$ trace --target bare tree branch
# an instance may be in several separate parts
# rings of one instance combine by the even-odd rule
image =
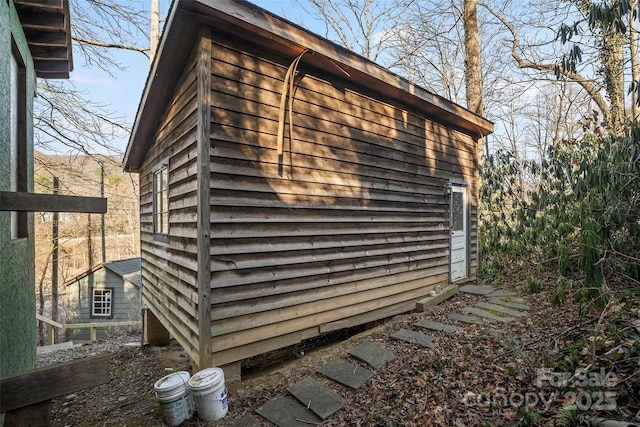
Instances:
[[[73,40],[77,42],[82,43],[86,45],[92,45],[92,46],[105,48],[135,51],[143,53],[148,57],[149,56],[145,53],[151,50],[149,47],[137,47],[128,45],[109,43],[100,42],[95,40],[90,40],[78,37],[72,37]]]
[[[477,3],[484,8],[504,25],[510,32],[512,37],[511,42],[511,55],[519,69],[531,69],[543,72],[549,74],[555,74],[557,69],[556,64],[534,62],[523,58],[520,54],[521,47],[519,37],[514,26],[487,4],[482,2]],[[600,87],[595,84],[592,79],[587,78],[576,72],[564,69],[559,69],[563,77],[580,85],[589,95],[596,104],[602,113],[607,123],[611,121],[611,112],[607,102],[600,92]]]

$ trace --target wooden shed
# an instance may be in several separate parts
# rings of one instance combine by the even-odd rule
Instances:
[[[112,332],[125,329],[131,326],[123,326],[121,322],[139,322],[141,310],[141,292],[140,257],[131,258],[102,263],[80,275],[69,280],[63,285],[66,290],[67,299],[66,304],[66,324],[88,324],[113,323],[112,326],[97,327],[95,338],[100,339],[106,338]],[[87,328],[68,328],[66,332],[66,340],[81,341],[91,340],[91,331]]]
[[[492,123],[439,96],[434,95],[358,55],[247,2],[231,0],[175,0],[143,93],[124,163],[125,170],[139,173],[140,184],[143,302],[201,367],[221,365],[294,344],[322,333],[364,323],[415,309],[416,302],[438,287],[475,279],[477,259],[477,208],[478,158],[484,136],[492,132]]]

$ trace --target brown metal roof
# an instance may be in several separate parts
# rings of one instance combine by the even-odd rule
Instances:
[[[22,25],[34,62],[35,73],[39,78],[56,79],[64,79],[69,78],[69,74],[73,69],[69,4],[68,0],[15,0],[14,3]]]
[[[493,133],[493,123],[448,100],[412,83],[367,59],[345,48],[244,0],[174,0],[159,46],[146,83],[126,152],[123,167],[127,172],[138,172],[151,141],[157,123],[162,113],[174,84],[196,38],[198,24],[204,24],[228,33],[238,35],[252,42],[294,58],[307,49],[315,54],[306,56],[304,62],[328,73],[343,77],[347,75],[354,81],[379,93],[415,107],[472,135],[483,136]]]

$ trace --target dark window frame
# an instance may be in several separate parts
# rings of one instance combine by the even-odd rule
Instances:
[[[165,160],[152,170],[152,206],[153,228],[154,240],[168,243],[169,239],[169,217],[170,213],[169,208],[169,162]]]
[[[11,43],[11,60],[10,69],[11,93],[10,98],[11,108],[16,110],[15,115],[12,111],[10,118],[10,172],[11,176],[10,191],[23,192],[28,192],[27,145],[27,83],[25,62],[12,36]],[[11,241],[29,238],[27,212],[21,212],[13,211],[11,215]]]

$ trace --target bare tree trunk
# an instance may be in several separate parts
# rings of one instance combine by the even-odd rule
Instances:
[[[474,113],[484,117],[482,74],[480,58],[479,33],[477,18],[477,0],[463,0],[463,16],[465,59],[465,77],[467,108]],[[482,162],[484,151],[485,141],[481,134],[477,136],[476,157],[479,166]],[[477,272],[482,271],[482,264],[483,258],[477,236],[475,243],[478,249],[477,258]],[[476,182],[480,182],[479,169],[478,167],[475,173]],[[479,208],[476,213],[476,222],[480,222]],[[479,197],[479,192],[476,186],[475,191],[475,197]]]
[[[631,73],[632,82],[636,85],[635,90],[632,91],[632,121],[637,124],[640,120],[640,104],[639,95],[640,89],[636,86],[640,84],[640,56],[639,52],[640,38],[638,27],[638,20],[639,16],[634,16],[633,10],[637,11],[639,7],[638,0],[632,0],[630,7],[631,12],[629,13],[630,19],[629,18],[630,39]]]
[[[613,30],[609,30],[606,35],[603,35],[603,47],[601,48],[602,64],[603,64],[602,71],[604,75],[606,92],[609,98],[610,105],[611,119],[609,124],[614,134],[619,136],[623,132],[625,116],[624,89],[624,72],[623,43],[624,35]]]
[[[484,110],[482,94],[482,73],[480,60],[479,33],[477,19],[477,4],[476,0],[463,0],[463,20],[465,36],[465,68],[466,90],[467,106],[469,110],[482,116],[484,115]]]
[[[39,303],[40,301],[38,313],[42,316],[44,316],[44,307],[45,303],[44,292],[44,283],[46,276],[50,259],[52,255],[50,251],[46,261],[44,264],[44,267],[38,284],[39,298]],[[38,327],[39,335],[39,340],[40,344],[46,344],[46,328],[43,328],[42,322],[39,322],[39,329]]]
[[[557,109],[556,116],[554,124],[554,131],[552,139],[552,147],[557,147],[559,143],[560,139],[560,127],[562,118],[564,103],[566,96],[567,86],[566,82],[562,82],[561,89],[558,99]],[[544,154],[542,151],[540,154],[541,164]]]
[[[153,63],[155,57],[158,49],[159,39],[159,24],[160,20],[159,5],[159,0],[151,0],[150,40],[150,62]]]
[[[53,212],[52,237],[52,270],[51,274],[52,302],[51,320],[58,321],[58,278],[59,256],[59,212]],[[59,178],[54,176],[53,179],[53,193],[54,195],[59,193]]]

